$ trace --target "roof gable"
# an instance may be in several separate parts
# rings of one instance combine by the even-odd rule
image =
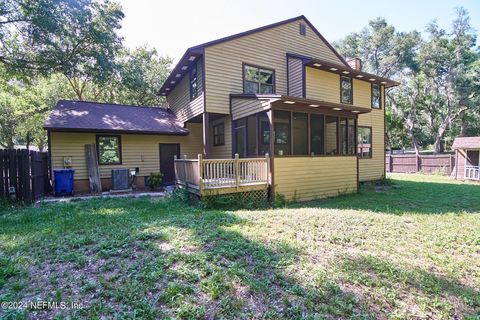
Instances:
[[[165,95],[172,91],[171,83],[175,80],[175,76],[178,80],[179,73],[182,78],[188,70],[184,67],[187,66],[200,55],[203,55],[204,49],[210,47],[252,35],[267,31],[300,21],[305,22],[307,29],[307,33],[312,32],[325,48],[324,52],[328,52],[332,59],[350,69],[350,67],[343,57],[339,54],[304,15],[302,15],[275,23],[250,30],[208,42],[189,48],[184,54],[170,74],[160,89],[158,94]],[[170,86],[169,91],[165,89]]]

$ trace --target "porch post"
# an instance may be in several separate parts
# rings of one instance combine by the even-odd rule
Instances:
[[[198,173],[199,177],[198,180],[199,194],[202,195],[203,183],[203,156],[200,154],[198,154]]]
[[[234,163],[235,169],[236,187],[237,191],[238,190],[240,183],[240,175],[239,168],[240,170],[239,161],[239,154],[237,153],[236,152],[235,157]]]
[[[205,112],[203,114],[203,156],[208,159],[209,147],[209,113]]]

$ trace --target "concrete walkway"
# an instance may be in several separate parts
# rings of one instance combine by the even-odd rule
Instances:
[[[41,200],[37,201],[37,203],[66,203],[74,201],[88,200],[93,199],[97,199],[120,198],[136,198],[148,196],[158,198],[165,196],[166,192],[141,192],[117,194],[105,192],[100,195],[90,195],[67,197],[47,197]]]

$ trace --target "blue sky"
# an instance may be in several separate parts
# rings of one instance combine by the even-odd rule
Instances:
[[[429,22],[435,19],[441,27],[448,28],[455,15],[455,8],[462,6],[469,11],[472,25],[479,34],[480,28],[480,0],[441,0],[361,1],[345,0],[341,1],[311,0],[240,0],[232,1],[220,0],[198,1],[186,0],[120,0],[126,15],[121,32],[127,46],[134,47],[144,44],[154,47],[162,54],[172,56],[176,62],[188,47],[218,38],[304,14],[330,42],[343,37],[349,33],[361,30],[370,19],[381,16],[385,18],[399,30],[408,31],[415,29],[423,31]]]

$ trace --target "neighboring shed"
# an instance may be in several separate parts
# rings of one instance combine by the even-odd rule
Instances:
[[[463,179],[480,181],[480,137],[457,137],[454,141],[452,148],[455,150],[456,158],[455,179]]]
[[[200,124],[188,124],[185,128],[171,112],[164,108],[122,105],[80,101],[60,100],[43,126],[48,132],[51,169],[60,169],[71,166],[75,171],[75,192],[89,192],[89,187],[85,151],[85,144],[96,144],[100,167],[100,172],[103,190],[111,189],[111,168],[126,168],[138,171],[137,186],[143,187],[146,176],[153,172],[164,172],[166,182],[174,182],[173,155],[185,154],[191,157],[195,157],[202,152],[202,129]]]

